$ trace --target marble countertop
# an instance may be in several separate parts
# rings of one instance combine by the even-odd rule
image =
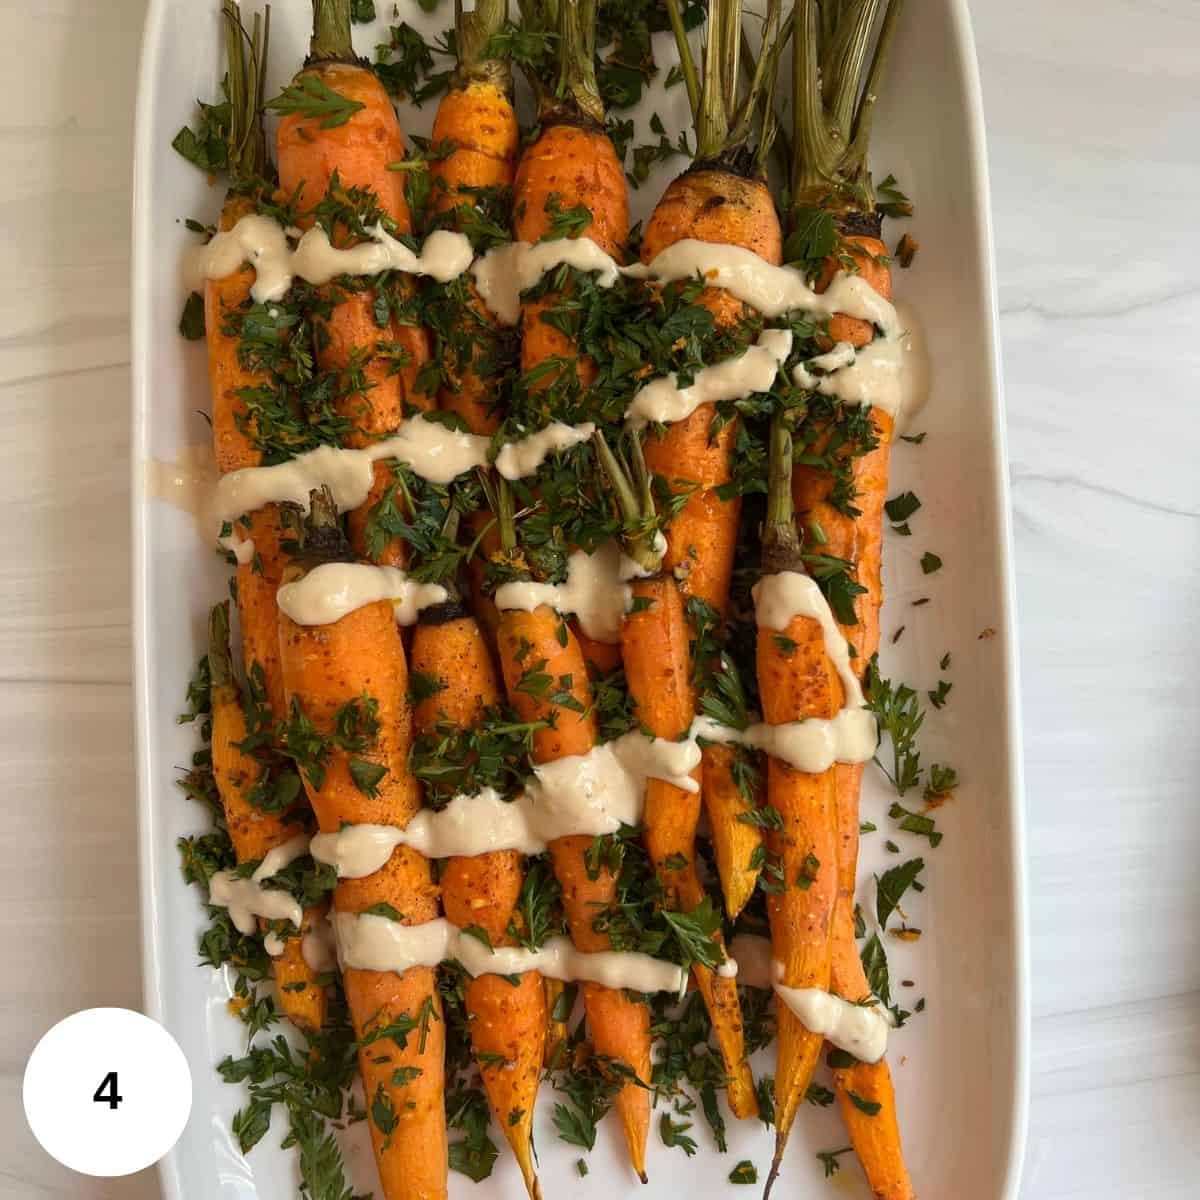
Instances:
[[[1195,951],[1200,902],[1200,692],[1194,682],[1200,639],[1200,427],[1190,421],[1200,377],[1200,255],[1192,240],[1200,196],[1200,8],[1190,0],[972,0],[987,110],[1013,487],[1026,764],[1033,1017],[1032,1103],[1023,1200],[1194,1197],[1200,1170],[1200,956]],[[0,394],[10,435],[0,442],[0,760],[9,764],[9,834],[0,845],[0,952],[8,965],[0,1012],[0,1200],[149,1200],[159,1194],[152,1171],[123,1181],[88,1180],[56,1166],[32,1142],[20,1106],[23,1063],[42,1031],[66,1013],[93,1005],[139,1006],[128,545],[128,273],[132,111],[144,0],[0,0],[2,76],[10,81],[0,119],[6,169],[0,179]]]

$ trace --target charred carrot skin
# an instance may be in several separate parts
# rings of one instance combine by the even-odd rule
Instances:
[[[551,723],[533,733],[533,756],[536,762],[548,762],[572,755],[584,755],[596,745],[597,735],[592,693],[580,645],[559,613],[543,605],[532,612],[509,610],[502,611],[499,632],[500,655],[509,701],[525,721],[547,720]],[[616,898],[616,878],[603,864],[590,879],[585,856],[594,839],[588,836],[569,836],[551,841],[549,849],[573,944],[585,952],[611,949],[609,936],[592,928],[596,915]],[[650,1079],[649,1007],[626,993],[587,983],[581,988],[595,1052],[625,1062],[644,1083]],[[649,1091],[632,1083],[625,1083],[615,1100],[634,1171],[645,1180],[645,1148],[649,1125]],[[554,702],[521,689],[522,676],[534,665],[557,680],[574,700],[573,706]]]
[[[849,516],[827,502],[833,482],[827,473],[801,465],[793,472],[793,495],[800,526],[817,521],[828,539],[827,552],[854,563],[856,579],[867,590],[855,599],[857,623],[840,629],[856,652],[852,662],[860,677],[879,647],[883,512],[894,423],[890,414],[876,408],[869,413],[878,446],[851,461],[851,475],[858,517]],[[893,1084],[886,1059],[874,1064],[860,1063],[833,1072],[839,1107],[873,1194],[881,1200],[914,1200],[915,1194],[902,1151]],[[856,998],[870,993],[854,934],[854,911],[859,841],[859,804],[864,766],[839,763],[835,768],[838,836],[838,889],[833,926],[831,987],[839,995]],[[852,246],[861,275],[885,298],[891,298],[891,272],[882,260],[887,250],[879,239],[854,234],[845,240]],[[864,346],[875,334],[869,325],[838,313],[830,321],[830,338]],[[850,1098],[850,1092],[881,1107],[875,1116],[867,1116]],[[825,290],[835,271],[830,262],[817,282],[818,290]]]
[[[633,605],[622,626],[622,650],[628,684],[640,726],[654,736],[677,740],[688,732],[696,707],[690,672],[689,633],[679,589],[674,580],[662,575],[631,581]],[[690,793],[663,780],[649,779],[646,784],[643,815],[645,846],[664,888],[667,905],[690,913],[704,900],[706,894],[695,867],[695,838],[700,809],[701,769],[692,772],[698,790]],[[691,973],[709,1011],[728,1076],[727,1095],[733,1114],[741,1119],[757,1112],[753,1080],[746,1056],[736,979],[723,977],[707,966],[694,963]]]
[[[319,61],[299,73],[297,83],[311,76],[347,101],[361,105],[342,125],[323,129],[320,118],[291,114],[282,117],[276,139],[281,190],[297,200],[301,225],[313,224],[313,209],[327,196],[335,177],[342,193],[362,188],[402,234],[412,232],[411,216],[404,190],[404,173],[386,169],[404,158],[403,138],[389,95],[373,72],[356,62]],[[376,301],[385,289],[402,305],[413,294],[410,280],[395,279],[376,285],[329,284],[321,293],[330,306],[319,305],[314,313],[319,367],[340,378],[338,411],[354,425],[345,442],[357,448],[393,433],[408,408],[431,409],[435,401],[418,386],[419,371],[430,358],[429,337],[421,327],[396,315],[396,304],[387,305],[389,314],[382,327],[376,318]],[[374,484],[366,502],[350,516],[351,537],[357,551],[364,555],[366,518],[392,483],[392,470],[386,462],[376,463]],[[398,538],[389,542],[375,560],[390,565],[404,565],[406,545]],[[357,240],[339,224],[332,235],[335,245],[348,245]]]
[[[530,1197],[540,1196],[532,1151],[532,1120],[543,1060],[547,1022],[546,1003],[540,975],[529,971],[514,980],[490,974],[471,979],[464,989],[470,1036],[492,1110],[519,1163]],[[438,690],[415,706],[414,727],[417,733],[432,731],[440,720],[464,729],[477,725],[487,708],[496,704],[501,694],[489,649],[477,622],[452,603],[427,612],[415,630],[412,649],[413,670],[438,683]],[[453,857],[445,863],[441,881],[444,910],[449,921],[460,928],[482,928],[494,947],[515,945],[510,931],[524,879],[523,859],[517,851],[500,851],[472,857]]]
[[[421,806],[418,788],[406,765],[413,727],[405,654],[390,602],[379,602],[351,612],[332,625],[304,627],[280,613],[279,630],[284,680],[289,703],[297,706],[325,739],[335,732],[339,710],[372,702],[378,729],[368,746],[356,755],[387,769],[373,797],[358,789],[350,771],[351,754],[330,741],[319,787],[305,770],[304,782],[322,832],[337,832],[343,824],[372,823],[404,826]],[[389,1113],[396,1123],[389,1129],[370,1119],[371,1134],[384,1193],[391,1200],[437,1200],[447,1193],[447,1143],[444,1106],[444,1027],[433,968],[414,967],[401,974],[347,968],[343,974],[347,1003],[359,1042],[401,1018],[418,1024],[409,1036],[365,1042],[358,1052],[368,1111]],[[378,904],[390,904],[407,924],[422,924],[438,915],[438,895],[427,859],[401,845],[381,869],[368,877],[340,881],[334,894],[334,908],[340,913],[357,913]],[[290,567],[288,577],[303,573]]]

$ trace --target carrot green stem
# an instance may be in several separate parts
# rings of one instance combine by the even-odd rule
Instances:
[[[677,44],[681,69],[684,79],[694,124],[698,122],[699,116],[701,88],[699,76],[679,5],[679,0],[666,0],[671,27]]]
[[[264,102],[265,72],[269,44],[270,6],[265,6],[262,16],[255,14],[250,31],[244,27],[236,0],[224,0],[222,8],[228,69],[228,86],[231,114],[228,141],[228,158],[230,175],[236,181],[265,177],[269,164],[266,142],[261,117]]]
[[[512,491],[507,481],[496,475],[493,507],[499,527],[502,548],[507,555],[515,551],[517,544],[515,510]]]
[[[594,57],[597,0],[561,0],[560,39],[560,77],[558,90],[560,98],[569,102],[583,115],[600,124],[604,123],[605,114],[595,74]]]
[[[486,78],[507,89],[511,87],[511,72],[508,60],[494,53],[493,38],[503,29],[508,17],[508,0],[478,0],[471,12],[464,11],[463,0],[455,0],[455,26],[458,67],[455,77],[455,86],[464,86],[473,79]]]
[[[622,537],[628,556],[645,571],[655,573],[661,568],[661,555],[656,546],[657,521],[650,475],[644,459],[640,438],[635,434],[628,435],[628,454],[612,448],[602,433],[598,431],[592,438],[598,459],[613,491],[623,522]]]
[[[777,413],[772,419],[769,436],[767,509],[762,538],[762,560],[764,572],[771,573],[789,570],[802,570],[801,544],[795,525],[792,491],[793,449],[792,437],[785,414]]]
[[[337,61],[356,62],[351,35],[351,0],[313,0],[313,30],[310,46],[309,62]]]
[[[818,0],[796,0],[793,40],[793,144],[791,188],[793,206],[823,205],[841,211],[874,212],[875,200],[867,159],[877,97],[903,0],[856,0],[838,5],[821,4]]]

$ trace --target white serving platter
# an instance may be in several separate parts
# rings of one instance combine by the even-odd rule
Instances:
[[[887,536],[882,671],[929,689],[943,673],[954,685],[949,704],[926,719],[924,760],[954,763],[963,783],[937,817],[946,838],[938,849],[890,829],[886,781],[870,778],[862,811],[881,831],[864,838],[861,877],[868,912],[873,898],[871,875],[898,861],[883,849],[887,836],[926,860],[926,892],[906,898],[906,912],[924,934],[914,946],[888,940],[893,989],[905,1007],[924,996],[927,1008],[893,1036],[890,1053],[907,1156],[918,1193],[929,1200],[1016,1198],[1022,1156],[1027,1097],[1028,1005],[1011,535],[981,97],[965,0],[929,0],[906,6],[880,106],[873,160],[877,179],[893,171],[917,206],[912,231],[923,245],[911,271],[897,271],[896,294],[921,319],[933,361],[932,398],[913,426],[929,435],[921,446],[899,443],[893,457],[892,494],[912,488],[923,501],[910,538]],[[145,481],[149,461],[174,462],[208,438],[204,349],[178,337],[186,217],[215,218],[221,194],[169,147],[174,132],[194,119],[196,98],[212,99],[222,72],[216,0],[152,0],[145,30],[137,110],[133,274],[133,530],[139,796],[146,1010],[176,1035],[190,1063],[195,1089],[193,1112],[181,1141],[160,1165],[164,1194],[172,1200],[285,1200],[297,1194],[297,1171],[278,1126],[244,1159],[229,1136],[229,1119],[245,1097],[216,1076],[214,1063],[244,1047],[243,1027],[226,1011],[227,981],[197,964],[196,939],[204,915],[197,895],[180,877],[175,839],[202,827],[203,815],[174,785],[193,748],[193,729],[175,724],[189,673],[202,648],[204,613],[225,591],[225,571],[188,514],[155,498]],[[603,1125],[585,1180],[576,1175],[577,1151],[557,1140],[550,1118],[551,1088],[545,1086],[535,1129],[545,1195],[712,1198],[729,1192],[728,1173],[741,1158],[753,1161],[764,1178],[772,1137],[758,1122],[730,1123],[729,1153],[719,1156],[701,1120],[694,1129],[701,1151],[692,1159],[650,1137],[648,1190],[640,1187],[627,1167],[615,1122]],[[828,1183],[815,1154],[848,1144],[835,1112],[808,1108],[796,1124],[779,1196],[869,1195],[852,1154]],[[272,7],[271,95],[304,57],[310,9],[307,0],[276,0]],[[636,114],[640,141],[655,110],[672,136],[687,123],[684,88],[662,91],[670,39],[656,43],[663,72]],[[455,1199],[522,1196],[519,1174],[503,1152],[491,1179],[479,1185],[451,1174]],[[399,15],[431,36],[451,22],[449,0],[428,14],[404,0]],[[631,196],[634,218],[646,216],[670,174],[685,165],[677,158]],[[358,1191],[377,1186],[365,1139],[348,1138]],[[427,135],[435,109],[401,112],[406,131]],[[946,565],[927,578],[918,563],[924,550],[936,550]],[[370,54],[379,30],[366,25],[355,30],[360,51]],[[953,666],[940,674],[937,662],[949,650]],[[771,1050],[754,1067],[771,1073]],[[392,0],[381,0],[378,10],[392,19]]]

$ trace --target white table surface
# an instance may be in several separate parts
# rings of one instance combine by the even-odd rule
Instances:
[[[1200,1187],[1200,794],[1200,691],[1195,684],[1200,635],[1200,426],[1194,417],[1200,374],[1200,256],[1194,238],[1200,202],[1200,5],[1190,0],[972,0],[987,109],[1014,499],[1026,762],[1033,987],[1032,1105],[1024,1200],[1193,1198]],[[8,82],[0,112],[0,394],[7,434],[0,442],[0,762],[7,764],[6,835],[0,842],[0,1199],[147,1200],[159,1194],[153,1171],[122,1181],[87,1180],[55,1165],[33,1142],[20,1109],[20,1072],[38,1036],[60,1017],[85,1006],[140,1006],[131,713],[128,500],[128,273],[132,111],[144,0],[0,0],[0,76]]]

